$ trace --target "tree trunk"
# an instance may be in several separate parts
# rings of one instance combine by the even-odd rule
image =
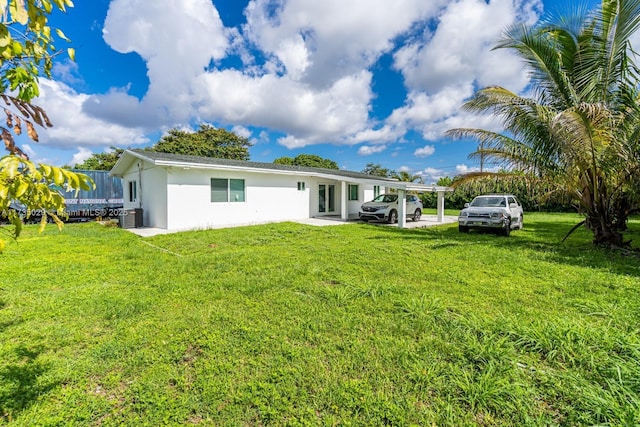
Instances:
[[[614,222],[601,217],[588,216],[585,222],[585,226],[592,232],[594,237],[593,242],[594,244],[611,247],[624,247],[623,235],[618,225]]]

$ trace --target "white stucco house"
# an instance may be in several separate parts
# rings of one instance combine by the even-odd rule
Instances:
[[[438,215],[440,222],[444,216],[444,193],[449,188],[398,181],[351,171],[303,167],[162,153],[139,150],[125,150],[109,174],[123,179],[124,209],[139,209],[135,212],[143,218],[137,225],[168,230],[181,230],[296,220],[328,216],[336,217],[345,221],[356,218],[361,204],[390,189],[395,189],[403,200],[407,191],[438,191]],[[405,226],[406,222],[404,212],[399,212],[399,227]],[[405,207],[400,202],[399,211]]]

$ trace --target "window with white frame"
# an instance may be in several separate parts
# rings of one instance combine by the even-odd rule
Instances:
[[[374,198],[378,196],[379,194],[380,196],[380,186],[376,185],[373,188],[374,194]]]
[[[348,188],[348,200],[351,201],[357,201],[358,199],[359,186],[357,185],[349,185]]]
[[[245,202],[245,179],[211,178],[211,202]]]
[[[297,182],[297,187],[298,191],[305,191],[305,182]]]

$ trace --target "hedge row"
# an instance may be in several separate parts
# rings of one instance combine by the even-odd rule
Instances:
[[[511,176],[507,177],[484,177],[455,185],[455,191],[446,193],[445,198],[445,207],[449,209],[462,209],[465,203],[470,202],[475,196],[484,194],[499,193],[514,194],[522,204],[525,211],[562,212],[568,212],[575,211],[570,199],[565,195],[553,192],[551,186],[534,182],[519,176]],[[435,208],[437,204],[437,193],[423,193],[421,197],[425,208]]]

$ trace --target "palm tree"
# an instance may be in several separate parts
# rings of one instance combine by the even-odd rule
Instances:
[[[501,87],[487,87],[477,92],[463,107],[467,111],[492,114],[502,120],[504,132],[499,133],[481,129],[451,129],[447,135],[459,138],[476,137],[482,144],[470,157],[481,157],[501,164],[506,167],[526,171],[530,177],[551,182],[556,190],[571,195],[579,212],[586,218],[572,230],[583,224],[594,233],[594,243],[618,246],[624,245],[622,234],[628,215],[639,207],[640,161],[640,108],[639,103],[640,73],[634,62],[634,56],[629,39],[640,26],[640,0],[603,0],[600,9],[593,11],[579,10],[575,17],[562,17],[547,20],[535,26],[519,25],[508,28],[496,47],[511,49],[523,60],[530,73],[532,96],[520,96]]]
[[[422,183],[423,179],[421,175],[417,174],[413,175],[410,173],[406,171],[401,171],[399,172],[393,172],[391,173],[391,177],[403,182],[413,182]]]

